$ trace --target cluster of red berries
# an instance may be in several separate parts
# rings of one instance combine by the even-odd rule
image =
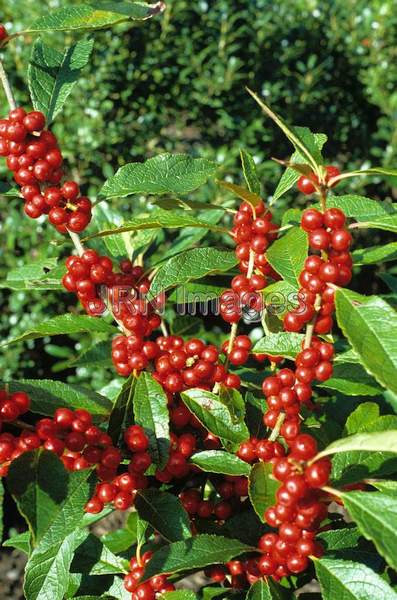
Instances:
[[[155,598],[167,592],[175,590],[175,586],[169,582],[166,575],[157,575],[143,583],[139,583],[144,574],[145,565],[150,561],[153,555],[153,552],[147,551],[140,557],[132,557],[130,561],[130,571],[124,578],[124,586],[127,591],[132,593],[131,600],[155,600]]]
[[[182,338],[175,336],[157,338],[156,342],[160,349],[159,355],[155,361],[155,369],[153,376],[163,386],[165,390],[174,394],[190,388],[198,387],[210,391],[215,383],[221,383],[225,386],[236,388],[240,386],[240,378],[234,374],[227,373],[224,365],[219,362],[219,350],[213,345],[206,345],[202,340],[194,338],[184,342]]]
[[[237,456],[242,460],[250,464],[260,460],[268,462],[279,457],[285,456],[285,448],[278,442],[272,441],[266,438],[262,439],[252,437],[241,444],[237,452]]]
[[[257,565],[260,576],[271,576],[278,578],[304,571],[308,565],[310,556],[320,556],[323,548],[314,540],[318,528],[327,515],[327,507],[319,489],[328,483],[331,465],[327,458],[311,463],[317,452],[317,444],[312,436],[300,433],[301,422],[300,413],[302,405],[313,408],[311,383],[315,380],[322,382],[332,377],[334,349],[332,345],[313,336],[295,358],[295,369],[284,368],[264,380],[262,387],[267,403],[267,410],[263,418],[265,425],[273,429],[282,417],[280,432],[290,452],[278,457],[271,457],[273,477],[282,483],[276,494],[277,503],[265,511],[265,519],[271,527],[278,528],[278,532],[264,535],[258,546],[264,552]],[[346,285],[351,277],[351,259],[348,251],[351,241],[350,233],[344,229],[345,215],[339,209],[329,209],[322,213],[310,208],[302,215],[302,228],[309,233],[309,242],[312,250],[321,250],[323,254],[309,256],[305,263],[305,269],[300,277],[300,298],[304,300],[305,318],[299,309],[287,314],[284,321],[284,328],[288,331],[300,331],[305,323],[313,320],[314,332],[321,334],[328,333],[333,326],[331,315],[334,310],[334,290],[327,284]],[[347,264],[349,268],[348,274],[339,266]],[[337,262],[342,255],[342,263]]]
[[[93,316],[103,314],[108,303],[112,308],[113,314],[121,320],[127,304],[132,316],[140,315],[139,311],[142,307],[135,302],[138,295],[147,293],[151,283],[144,277],[142,267],[134,267],[129,259],[120,262],[120,272],[114,272],[114,266],[112,260],[106,256],[100,256],[96,251],[89,249],[84,251],[80,257],[73,255],[67,258],[65,264],[68,272],[63,276],[62,283],[67,291],[76,293],[87,313]],[[138,319],[138,324],[134,321],[129,323],[131,332],[142,333],[141,319]],[[154,324],[145,324],[144,335],[149,335],[159,323],[157,318]]]
[[[269,533],[262,537],[259,543],[259,547],[264,553],[257,563],[261,574],[267,576],[272,575],[278,578],[301,572],[307,569],[310,556],[320,557],[324,550],[314,538],[321,523],[327,516],[327,506],[321,498],[322,494],[320,488],[328,483],[331,467],[330,462],[326,457],[311,464],[310,460],[314,458],[317,452],[317,445],[315,439],[307,434],[298,434],[290,444],[290,454],[286,457],[279,458],[273,462],[273,476],[282,484],[276,492],[276,504],[265,511],[265,518],[269,525],[278,529],[278,533]]]
[[[332,362],[334,351],[332,344],[313,338],[311,348],[305,348],[297,355],[295,371],[288,368],[280,369],[277,374],[267,377],[263,382],[262,387],[267,403],[267,410],[264,415],[263,420],[265,425],[270,428],[274,428],[281,413],[286,416],[280,433],[287,441],[294,438],[299,433],[300,425],[299,415],[302,404],[311,407],[312,390],[311,385],[314,380],[323,382],[331,377],[333,371]]]
[[[268,262],[265,253],[270,243],[277,238],[277,232],[278,226],[271,221],[272,216],[262,201],[255,209],[249,204],[243,201],[234,217],[234,226],[232,230],[232,235],[237,244],[235,254],[239,261],[239,268],[242,274],[232,278],[231,289],[224,291],[220,298],[220,314],[225,321],[231,323],[237,323],[241,318],[243,314],[252,311],[260,312],[263,307],[263,300],[259,291],[264,289],[267,284],[267,277],[279,278]],[[251,256],[253,273],[247,277]]]
[[[301,226],[308,234],[311,251],[321,252],[321,256],[317,254],[310,255],[305,262],[304,269],[298,278],[302,287],[299,291],[299,306],[285,315],[284,326],[287,331],[299,332],[317,313],[314,331],[318,334],[325,334],[331,331],[333,324],[332,315],[334,311],[334,289],[331,284],[342,287],[347,285],[350,281],[352,276],[352,260],[349,250],[352,240],[352,236],[345,226],[346,217],[341,209],[331,208],[322,213],[315,209],[307,209],[302,213]],[[320,300],[321,306],[316,307],[316,299]]]
[[[6,163],[8,167],[14,174],[14,180],[21,188],[21,194],[25,201],[25,213],[32,218],[37,218],[45,214],[59,232],[66,233],[68,229],[73,232],[80,232],[84,230],[91,220],[91,202],[88,197],[81,196],[78,184],[73,181],[66,181],[61,185],[63,174],[62,168],[63,160],[55,135],[45,128],[45,116],[39,111],[26,112],[22,107],[10,111],[7,119],[0,119],[0,156],[7,157]]]
[[[44,448],[57,454],[61,459],[66,469],[73,471],[82,470],[96,465],[97,474],[99,478],[105,480],[114,473],[121,461],[121,452],[113,446],[110,436],[93,424],[92,415],[87,411],[83,409],[72,410],[67,408],[59,408],[55,411],[53,419],[45,418],[38,421],[35,428]]]
[[[206,576],[216,583],[222,583],[224,587],[229,587],[238,590],[242,590],[255,583],[261,576],[258,567],[258,557],[251,557],[244,560],[232,560],[223,565],[215,565],[206,569],[205,572]]]
[[[36,435],[25,431],[18,437],[6,432],[0,434],[0,477],[6,476],[11,462],[23,453],[40,446],[40,440],[38,440]],[[11,424],[29,410],[31,402],[29,396],[23,392],[16,392],[11,394],[5,389],[0,389],[0,430],[3,423]]]
[[[16,459],[24,453],[39,448],[41,445],[41,440],[35,432],[31,432],[25,429],[19,436],[15,436],[7,432],[0,433],[0,477],[4,477],[7,476],[10,464]]]
[[[245,477],[224,476],[217,479],[213,484],[217,494],[217,498],[212,495],[209,499],[204,499],[202,491],[196,488],[190,488],[181,492],[179,496],[182,504],[189,515],[193,520],[197,517],[201,519],[208,519],[213,517],[217,521],[227,521],[233,514],[237,514],[241,508],[241,498],[248,496],[248,479]]]
[[[154,341],[144,340],[142,333],[129,336],[120,335],[114,338],[112,346],[112,358],[119,374],[127,377],[133,370],[140,371],[145,369],[152,360],[154,365],[153,377],[161,384],[166,391],[172,394],[176,394],[189,388],[198,387],[210,390],[215,383],[221,383],[226,386],[237,388],[240,384],[240,378],[236,375],[227,372],[223,364],[219,362],[219,350],[213,345],[207,345],[199,339],[191,339],[185,342],[180,336],[160,336]],[[149,325],[153,322],[149,318]]]
[[[307,195],[313,194],[320,185],[318,177],[313,173],[310,176],[304,175],[299,177],[297,184],[298,190]],[[325,177],[325,184],[328,188],[328,182],[332,179],[340,175],[340,170],[334,166],[330,165],[325,167],[326,172]]]
[[[112,503],[115,509],[122,510],[126,510],[132,506],[134,502],[137,490],[146,488],[148,483],[144,474],[152,462],[150,454],[147,452],[149,445],[149,441],[144,432],[143,428],[138,425],[131,425],[124,433],[124,440],[128,449],[132,454],[128,467],[128,471],[117,475],[116,470],[120,463],[116,465],[112,472],[107,473],[106,481],[98,484],[94,495],[88,502],[85,508],[86,512],[93,513],[98,513],[102,511],[105,504]]]
[[[10,394],[3,388],[0,392],[0,422],[10,422],[14,421],[29,410],[30,406],[30,398],[25,392],[17,392]]]

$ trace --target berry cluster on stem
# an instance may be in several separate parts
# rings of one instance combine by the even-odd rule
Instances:
[[[220,312],[223,320],[232,325],[230,336],[220,348],[196,338],[185,340],[179,336],[153,335],[162,322],[155,302],[146,302],[151,282],[143,268],[124,259],[116,269],[111,258],[82,247],[77,234],[85,229],[91,219],[91,201],[82,195],[76,182],[63,180],[63,159],[56,137],[47,129],[44,114],[17,108],[0,62],[0,73],[11,107],[7,118],[0,120],[0,156],[4,157],[25,202],[25,213],[33,219],[45,215],[60,233],[71,233],[79,255],[66,258],[67,272],[61,281],[66,290],[75,293],[89,316],[99,316],[109,309],[123,332],[112,340],[112,359],[118,374],[125,377],[148,369],[167,394],[170,425],[170,450],[167,464],[149,477],[147,473],[152,464],[149,439],[140,424],[129,425],[122,433],[122,443],[117,448],[87,410],[59,407],[52,418],[41,419],[33,426],[21,423],[18,418],[30,409],[30,398],[23,392],[0,391],[0,425],[22,429],[19,435],[7,432],[0,433],[0,476],[6,475],[12,461],[26,451],[41,447],[58,455],[67,470],[74,471],[95,467],[98,481],[93,497],[87,502],[86,512],[99,514],[107,503],[120,510],[130,509],[139,491],[150,485],[172,485],[192,521],[193,532],[199,519],[212,519],[214,526],[222,524],[239,511],[248,494],[248,478],[204,473],[188,460],[197,450],[221,448],[221,440],[207,430],[182,402],[181,393],[192,388],[217,391],[221,388],[240,388],[241,380],[228,366],[242,367],[252,356],[252,343],[247,335],[238,335],[238,326],[247,310],[263,311],[262,292],[270,280],[275,281],[280,277],[267,262],[266,249],[278,235],[278,227],[262,201],[254,207],[243,201],[235,215],[232,233],[240,272],[220,298]],[[335,166],[327,166],[322,182],[313,174],[299,177],[298,189],[305,194],[320,193],[321,209],[311,208],[302,213],[301,227],[307,233],[311,252],[299,277],[299,306],[285,314],[284,331],[307,333],[292,367],[284,367],[263,381],[264,406],[263,423],[270,431],[266,439],[251,438],[240,445],[236,456],[248,463],[263,461],[272,464],[272,477],[280,483],[274,505],[267,508],[264,518],[273,531],[259,538],[256,553],[245,560],[228,562],[225,566],[209,568],[205,573],[215,581],[240,590],[263,576],[277,579],[304,571],[308,567],[310,557],[321,556],[323,549],[315,537],[327,513],[328,496],[322,489],[327,486],[332,463],[326,458],[314,461],[318,445],[313,437],[302,430],[302,412],[315,408],[312,386],[314,381],[323,382],[332,377],[334,346],[320,337],[332,332],[335,286],[346,286],[351,280],[352,259],[349,251],[352,240],[342,210],[326,207],[328,183],[340,174]],[[134,600],[151,600],[174,587],[163,574],[140,583],[151,552],[132,558],[124,584]],[[0,26],[0,43],[8,38],[4,27]],[[282,363],[283,357],[272,357],[272,363]],[[261,363],[266,355],[254,355]]]

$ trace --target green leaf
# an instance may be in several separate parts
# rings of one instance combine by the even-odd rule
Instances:
[[[120,437],[121,432],[125,425],[129,426],[131,423],[128,422],[132,415],[133,396],[134,394],[137,380],[135,376],[131,375],[125,382],[115,400],[111,412],[107,431],[113,441],[113,443],[117,445]]]
[[[24,590],[25,596],[31,600],[62,600],[69,586],[69,570],[73,557],[74,550],[80,538],[86,534],[81,531],[74,531],[65,536],[55,544],[48,547],[42,548],[41,545],[33,552],[27,564],[25,572]]]
[[[159,268],[151,284],[150,293],[150,297],[154,297],[172,287],[183,284],[195,279],[200,279],[207,275],[211,275],[228,271],[234,267],[238,262],[233,251],[214,248],[195,248],[188,250],[169,259]]]
[[[231,192],[242,200],[247,202],[254,207],[258,206],[262,201],[261,197],[257,194],[252,192],[241,186],[237,185],[231,183],[226,181],[218,180],[217,183],[222,187],[227,190]]]
[[[219,400],[228,408],[234,422],[242,422],[245,417],[245,402],[241,394],[238,390],[221,386],[219,393]]]
[[[330,196],[327,199],[327,208],[340,208],[348,218],[353,218],[358,221],[367,221],[387,216],[396,212],[396,208],[391,204],[375,200],[362,196],[348,194],[350,195]],[[321,205],[317,205],[318,209]]]
[[[321,532],[315,537],[321,540],[325,544],[325,548],[328,553],[331,551],[348,549],[357,547],[361,534],[357,527],[353,526]]]
[[[370,376],[364,368],[359,363],[345,363],[334,365],[334,369],[332,377],[325,382],[316,385],[321,388],[335,390],[348,396],[375,396],[382,392],[382,388],[377,383],[374,378]]]
[[[265,511],[271,506],[275,504],[275,495],[277,490],[280,486],[280,483],[271,477],[272,469],[272,464],[260,461],[252,467],[249,477],[249,497],[252,505],[256,513],[262,522],[265,522],[264,515]]]
[[[374,246],[356,250],[352,254],[353,262],[355,266],[362,265],[375,264],[388,261],[392,261],[397,259],[397,242],[393,242],[380,246]]]
[[[20,198],[20,192],[19,188],[12,186],[10,183],[6,182],[0,182],[0,196],[4,196],[12,198]]]
[[[304,338],[303,334],[281,332],[268,335],[257,341],[252,350],[253,353],[262,354],[260,353],[268,354],[272,356],[283,356],[287,358],[294,359],[299,352],[301,351]]]
[[[243,174],[249,190],[255,194],[260,195],[261,186],[260,181],[258,176],[255,162],[252,156],[249,152],[244,149],[240,149],[240,157],[242,166]]]
[[[259,580],[251,586],[246,595],[246,600],[287,600],[289,597],[287,590],[283,588],[272,579],[270,578],[264,578]]]
[[[7,274],[6,280],[0,283],[0,288],[19,290],[27,290],[38,289],[43,290],[52,289],[59,290],[63,289],[60,280],[66,272],[66,268],[62,265],[57,266],[57,259],[50,258],[23,265],[11,270]]]
[[[354,451],[377,452],[384,452],[397,453],[397,429],[393,430],[365,433],[361,433],[334,441],[326,448],[317,455],[316,460],[321,457],[337,453]]]
[[[26,531],[15,535],[3,542],[2,546],[15,548],[19,550],[28,555],[29,555],[30,551],[30,531]]]
[[[154,198],[149,201],[159,207],[166,210],[172,210],[177,209],[190,210],[213,211],[223,212],[227,210],[227,209],[220,205],[212,204],[208,202],[203,202],[186,199],[183,200],[179,198],[169,198]]]
[[[106,198],[123,197],[134,194],[150,194],[154,195],[171,193],[176,194],[186,194],[203,185],[216,171],[218,165],[206,159],[193,158],[185,154],[174,154],[164,153],[149,159],[142,163],[130,163],[120,168],[114,176],[107,180],[101,190],[100,195]]]
[[[61,110],[78,79],[81,71],[88,63],[93,47],[93,39],[82,39],[61,53],[47,45],[39,38],[33,46],[28,72],[29,88],[34,108],[44,113],[49,125]]]
[[[155,464],[162,470],[168,461],[170,444],[169,417],[167,396],[162,387],[148,372],[142,372],[139,377],[136,384],[133,401],[135,419],[137,424],[141,425],[145,430],[150,442],[149,451]]]
[[[113,334],[118,332],[116,327],[99,318],[82,315],[67,314],[56,316],[42,323],[37,325],[32,329],[17,337],[0,344],[0,347],[14,343],[24,341],[31,339],[36,339],[48,336],[81,333],[102,333]]]
[[[40,545],[40,550],[43,551],[58,543],[75,530],[80,523],[84,515],[84,507],[91,495],[93,488],[90,477],[91,471],[87,470],[70,473],[66,471],[61,461],[54,453],[41,450],[27,452],[11,463],[7,480],[7,486],[17,503],[19,510],[27,521],[32,535],[32,546]]]
[[[200,332],[202,326],[202,322],[200,318],[192,316],[188,314],[189,315],[181,315],[174,318],[170,324],[170,330],[173,335],[181,336],[185,336],[187,335],[191,336]]]
[[[300,153],[312,168],[315,173],[319,175],[319,168],[318,166],[322,161],[321,155],[313,139],[313,135],[309,129],[300,127],[291,127],[286,124],[282,118],[278,115],[268,106],[253,92],[247,88],[247,90],[267,115],[269,117],[273,120],[284,133],[289,140]]]
[[[181,286],[172,291],[168,297],[169,300],[178,304],[194,304],[200,302],[210,302],[211,300],[218,299],[227,288],[215,285],[211,285],[205,282],[195,281]]]
[[[47,380],[28,380],[10,381],[9,386],[11,392],[22,391],[26,392],[31,398],[31,411],[39,414],[52,416],[58,407],[65,407],[74,410],[79,408],[83,408],[89,411],[93,416],[105,416],[109,415],[112,408],[111,402],[105,397],[87,388],[74,384],[67,384],[59,381]]]
[[[321,587],[323,600],[397,600],[397,595],[387,583],[377,574],[371,569],[364,564],[347,560],[324,558],[315,561],[315,567],[317,576]]]
[[[68,368],[76,366],[80,367],[87,366],[92,368],[95,367],[108,367],[112,366],[111,353],[111,340],[106,340],[95,344],[82,352],[78,356],[74,356],[63,364],[63,368]]]
[[[363,535],[374,543],[378,551],[393,568],[397,569],[397,532],[395,527],[397,515],[397,504],[395,498],[389,495],[378,492],[347,492],[341,494],[345,507],[348,511],[351,517],[356,523]]]
[[[145,570],[144,579],[146,580],[157,574],[167,573],[171,574],[187,570],[198,570],[208,565],[217,564],[222,564],[243,553],[255,550],[255,548],[242,543],[237,540],[214,535],[198,535],[185,541],[181,541],[165,546],[156,552],[153,557],[149,562]]]
[[[341,453],[335,455],[332,462],[332,478],[337,480],[338,485],[357,482],[372,476],[383,476],[392,474],[397,472],[397,457],[393,453],[380,449],[376,452],[371,452],[364,450],[359,451],[355,450]],[[378,417],[373,420],[373,408],[367,408],[368,418],[365,423],[362,417],[362,422],[359,426],[360,413],[356,418],[346,422],[345,429],[349,429],[348,433],[356,433],[383,432],[393,430],[397,430],[397,416],[393,415],[387,415]],[[368,403],[363,403],[363,408],[362,415]],[[359,429],[354,430],[356,425]]]
[[[370,424],[376,421],[379,417],[379,407],[377,403],[371,402],[364,402],[359,405],[349,416],[346,421],[345,426],[345,430],[348,435],[354,434],[360,431],[365,427]]]
[[[162,2],[155,4],[148,4],[144,2],[122,2],[111,1],[109,2],[101,2],[82,4],[78,6],[69,6],[51,10],[51,12],[39,18],[25,32],[63,31],[68,30],[92,30],[111,26],[124,21],[133,20],[144,20],[149,18],[164,10],[164,6]]]
[[[381,167],[373,167],[365,169],[357,170],[343,173],[342,179],[348,178],[356,176],[373,175],[379,175],[387,177],[397,177],[397,170],[395,169]]]
[[[395,214],[389,215],[368,221],[358,223],[356,226],[358,228],[373,229],[387,230],[385,231],[397,232],[397,211]]]
[[[287,281],[281,280],[267,286],[262,293],[263,300],[266,306],[266,315],[275,318],[282,318],[285,313],[297,307],[298,303],[298,285],[296,281],[295,284],[288,283]]]
[[[291,167],[287,167],[282,176],[279,182],[272,198],[272,204],[275,202],[290,189],[291,189],[300,177],[300,173]],[[305,138],[309,138],[309,132],[312,137],[313,135],[312,143],[321,151],[323,146],[328,139],[326,135],[321,133],[312,133],[308,131]],[[301,163],[305,160],[300,152],[295,152],[292,156],[290,160],[291,163]]]
[[[104,575],[126,573],[129,571],[128,566],[128,562],[117,556],[95,536],[88,532],[84,532],[86,538],[75,548],[74,556],[71,567],[71,572],[80,572],[86,575]]]
[[[167,600],[198,600],[197,596],[193,591],[185,589],[179,589],[181,590],[177,590],[169,592],[164,593],[160,595],[160,600],[162,599]]]
[[[336,293],[336,312],[338,323],[350,344],[358,355],[367,371],[372,374],[379,383],[397,393],[397,345],[395,339],[395,332],[397,328],[397,315],[393,308],[382,299],[376,296],[367,297],[345,289],[338,289]]]
[[[194,227],[221,233],[230,233],[226,228],[208,222],[202,219],[198,219],[189,213],[179,213],[175,211],[168,211],[157,208],[150,216],[142,217],[136,217],[135,219],[125,222],[123,225],[108,229],[103,230],[98,233],[88,236],[82,240],[84,242],[99,237],[103,237],[131,231],[137,231],[146,229],[177,228]]]
[[[138,238],[140,235],[145,237],[144,243],[148,240],[152,240],[157,231],[153,230],[143,230],[145,231],[128,232],[106,237],[104,241],[105,246],[112,256],[117,257],[125,257],[132,258],[135,247],[140,245]],[[107,229],[111,227],[123,225],[123,213],[105,201],[100,202],[94,206],[94,219],[98,230]]]
[[[73,600],[118,600],[113,596],[105,594],[100,596],[94,595],[75,596],[74,595]]]
[[[101,540],[108,549],[114,553],[119,553],[128,551],[136,542],[136,537],[134,533],[124,528],[122,528],[108,533],[101,537]]]
[[[149,523],[166,541],[171,542],[186,539],[191,537],[190,521],[187,513],[183,507],[179,499],[171,493],[148,489],[138,492],[135,502],[135,507],[140,517]]]
[[[268,261],[275,270],[289,283],[293,286],[296,286],[299,275],[303,269],[304,263],[308,253],[308,238],[306,233],[298,227],[293,227],[283,236],[272,243],[266,253]]]
[[[397,293],[397,277],[395,277],[387,273],[380,273],[379,276],[387,285],[391,291]]]
[[[241,443],[249,438],[249,432],[244,422],[234,420],[228,408],[220,401],[216,395],[211,392],[196,388],[198,389],[191,389],[181,393],[182,400],[207,430],[224,440],[237,444]]]
[[[196,465],[205,472],[209,472],[235,476],[249,475],[250,471],[250,466],[235,455],[230,453],[218,450],[205,450],[197,453],[191,456],[190,462]]]
[[[397,498],[397,481],[380,481],[382,480],[376,481],[374,480],[370,482],[372,487],[373,486],[379,491],[387,495]]]

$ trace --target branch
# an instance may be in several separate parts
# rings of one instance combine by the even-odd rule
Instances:
[[[0,78],[10,109],[13,110],[17,108],[17,106],[8,78],[3,65],[2,61],[0,59]]]
[[[76,249],[79,256],[81,257],[84,251],[84,248],[78,235],[78,234],[75,233],[69,230],[68,231],[68,232],[73,243]]]

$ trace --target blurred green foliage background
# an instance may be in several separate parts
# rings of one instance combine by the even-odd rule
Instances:
[[[255,156],[263,184],[264,198],[272,196],[281,171],[270,157],[286,158],[292,150],[280,132],[264,117],[245,91],[245,85],[259,92],[290,123],[326,133],[330,139],[324,152],[330,162],[347,169],[377,164],[395,166],[397,150],[397,8],[395,0],[336,0],[327,3],[315,0],[203,0],[193,3],[187,0],[168,0],[166,14],[138,26],[120,25],[112,30],[96,32],[93,56],[61,115],[57,117],[54,130],[60,139],[71,174],[81,181],[83,189],[94,197],[104,180],[123,164],[165,151],[184,152],[213,159],[221,165],[222,173],[240,182],[239,149],[243,146]],[[91,383],[97,389],[109,380],[109,371],[81,368],[52,371],[89,344],[81,335],[78,340],[52,338],[10,346],[0,355],[0,371],[7,377],[53,377]],[[29,221],[23,214],[20,202],[1,198],[1,221],[0,282],[9,270],[40,258],[56,257],[61,251],[51,244],[55,231],[45,223]],[[13,337],[47,317],[76,309],[70,297],[62,292],[10,291],[0,288],[0,340]],[[0,19],[13,31],[25,30],[39,14],[65,3],[58,0],[3,0],[0,5]],[[5,63],[19,102],[29,106],[26,75],[32,40],[28,37],[12,42],[5,54]],[[391,196],[393,182],[357,179],[349,182],[349,190],[384,200]],[[67,34],[46,35],[46,42],[60,48],[73,42],[73,37]],[[304,200],[292,192],[275,207],[280,211]],[[117,205],[124,218],[143,207],[129,201]],[[0,94],[2,117],[6,112],[4,97]],[[0,181],[6,177],[3,161],[0,167]],[[215,193],[214,186],[203,191],[204,196]],[[368,291],[368,270],[364,276]],[[369,242],[375,244],[376,233]]]

